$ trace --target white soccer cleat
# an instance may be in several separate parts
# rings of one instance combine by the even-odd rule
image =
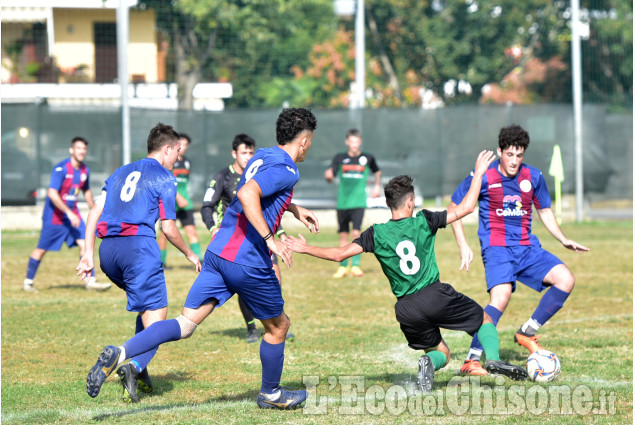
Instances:
[[[107,290],[111,287],[111,283],[100,283],[96,282],[96,279],[93,275],[89,280],[89,281],[85,286],[87,290],[92,290],[103,291]]]
[[[22,290],[28,292],[37,293],[38,291],[33,285],[33,280],[31,279],[25,279],[23,285]]]

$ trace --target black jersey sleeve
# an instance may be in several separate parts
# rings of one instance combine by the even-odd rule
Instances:
[[[373,173],[377,173],[375,172],[380,171],[380,169],[378,165],[374,156],[370,154],[365,154],[368,159],[368,165],[370,169]]]
[[[333,171],[334,176],[337,177],[337,176],[340,171],[340,167],[345,156],[345,154],[339,153],[333,157],[330,167]]]
[[[364,252],[374,252],[374,227],[372,226],[361,233],[359,237],[355,239],[352,243],[355,243],[361,246]]]
[[[447,223],[447,210],[437,212],[433,211],[425,210],[425,208],[422,212],[426,219],[432,234],[435,234],[439,228],[445,228]]]
[[[208,230],[212,228],[215,224],[213,216],[216,207],[220,201],[223,192],[224,174],[222,171],[215,175],[213,179],[210,182],[209,186],[206,190],[201,208],[201,212],[202,218]]]

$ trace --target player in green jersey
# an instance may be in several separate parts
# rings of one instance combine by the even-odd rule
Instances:
[[[194,216],[193,204],[190,198],[189,189],[190,162],[185,156],[192,139],[186,133],[179,133],[179,140],[181,148],[179,157],[173,168],[173,173],[177,180],[176,211],[177,216],[185,232],[191,249],[199,258],[202,261],[201,251],[195,225]],[[158,240],[158,244],[160,249],[162,266],[166,269],[167,245],[167,239],[161,231]]]
[[[419,361],[418,384],[420,391],[429,392],[432,388],[434,372],[448,364],[450,357],[450,350],[441,335],[440,328],[464,331],[471,335],[477,334],[484,348],[487,357],[486,368],[491,374],[500,374],[515,380],[525,380],[528,373],[522,368],[500,360],[498,334],[492,320],[474,300],[454,290],[451,285],[441,282],[434,249],[434,244],[437,230],[473,212],[477,201],[482,176],[496,156],[490,151],[482,151],[476,160],[474,182],[461,203],[439,212],[422,210],[413,217],[415,197],[412,177],[403,175],[391,179],[384,188],[386,202],[392,213],[392,219],[386,223],[373,225],[352,242],[344,246],[327,248],[308,245],[302,236],[288,238],[286,244],[293,251],[333,261],[339,261],[364,252],[374,253],[390,283],[392,291],[398,300],[395,306],[396,317],[411,349],[426,351]]]
[[[362,136],[360,131],[356,129],[349,129],[346,134],[345,143],[347,147],[347,152],[336,154],[330,166],[325,172],[325,180],[329,183],[333,182],[335,177],[339,177],[339,183],[337,203],[337,214],[339,239],[339,245],[343,246],[349,243],[349,233],[352,226],[352,239],[359,238],[364,213],[367,206],[366,183],[370,174],[374,174],[374,184],[371,195],[374,199],[381,195],[381,172],[373,155],[361,150],[362,142]],[[342,261],[333,278],[341,278],[349,274],[355,277],[362,277],[364,273],[360,266],[360,254],[352,257],[352,267],[347,259]]]

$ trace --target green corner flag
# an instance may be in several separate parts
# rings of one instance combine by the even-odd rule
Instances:
[[[562,220],[561,184],[564,180],[564,171],[561,152],[559,145],[555,144],[554,147],[553,153],[549,169],[549,175],[553,176],[555,181],[555,201],[557,223],[561,224]]]

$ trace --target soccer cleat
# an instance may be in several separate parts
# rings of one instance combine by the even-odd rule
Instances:
[[[364,275],[364,273],[362,269],[358,266],[352,266],[350,270],[350,272],[353,276],[354,277],[363,277]]]
[[[299,407],[300,404],[305,401],[308,396],[307,390],[293,390],[283,387],[279,387],[277,391],[272,394],[267,394],[260,392],[256,400],[259,407],[263,409],[273,409],[290,410]],[[272,399],[276,392],[280,395],[276,398]]]
[[[133,364],[130,363],[123,365],[118,369],[117,373],[123,388],[122,400],[127,403],[136,403],[140,400],[137,395],[138,381],[138,373],[136,368]]]
[[[348,273],[348,268],[344,267],[345,266],[340,266],[337,270],[332,276],[334,278],[341,278],[345,277]]]
[[[100,283],[96,282],[96,280],[94,276],[92,276],[89,280],[89,281],[85,286],[86,290],[90,290],[103,291],[107,290],[111,287],[111,283],[107,282],[108,283]]]
[[[101,387],[116,366],[121,352],[119,348],[108,344],[103,350],[96,363],[90,371],[87,377],[87,381],[86,385],[89,396],[93,398],[99,394]]]
[[[485,365],[485,369],[491,374],[496,375],[503,375],[513,380],[519,381],[526,380],[528,375],[525,369],[500,360],[496,361],[492,360],[487,360]]]
[[[465,375],[484,376],[488,375],[488,371],[482,367],[480,360],[476,360],[468,359],[470,360],[465,360],[464,364],[461,366],[460,370],[461,374]]]
[[[25,279],[23,285],[22,290],[26,292],[28,292],[37,293],[38,291],[33,285],[33,280],[31,279]]]
[[[145,393],[153,393],[153,384],[148,372],[146,368],[137,375],[137,379],[138,389]]]
[[[538,342],[538,335],[529,336],[525,334],[520,330],[514,335],[514,342],[515,342],[529,350],[530,354],[543,349]]]
[[[252,329],[248,329],[248,332],[246,336],[246,339],[248,343],[253,343],[257,342],[260,338],[260,331],[257,330],[259,329],[254,328]]]
[[[431,392],[434,380],[434,366],[429,356],[425,355],[420,357],[418,364],[418,368],[417,385],[420,391],[425,392]]]

